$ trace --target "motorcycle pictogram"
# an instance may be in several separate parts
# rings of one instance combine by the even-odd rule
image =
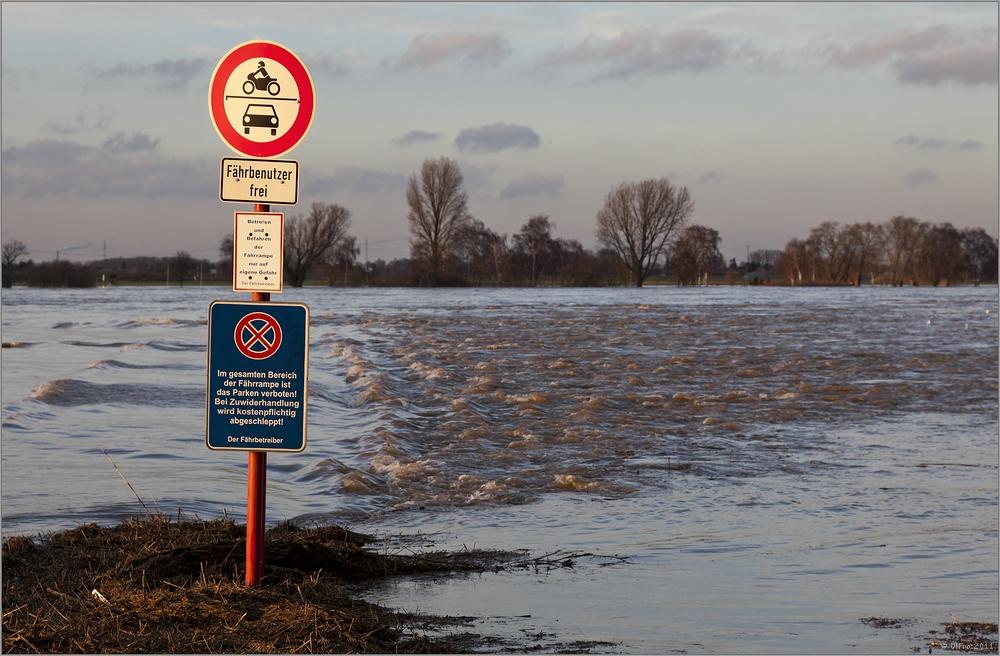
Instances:
[[[247,75],[248,80],[244,82],[242,88],[244,93],[248,95],[252,94],[254,90],[265,91],[275,97],[280,91],[280,86],[276,79],[271,77],[267,72],[263,61],[259,61],[257,70]]]

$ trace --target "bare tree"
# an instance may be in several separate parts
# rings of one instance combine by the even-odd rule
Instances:
[[[457,230],[472,219],[467,207],[468,197],[463,188],[463,176],[457,161],[446,157],[424,160],[419,177],[414,173],[408,181],[406,196],[409,208],[408,219],[412,236],[411,245],[412,258],[424,266],[431,284],[437,286],[445,281],[445,264]]]
[[[967,276],[971,277],[977,287],[982,280],[996,280],[998,276],[998,242],[981,228],[962,230],[961,236],[963,251],[963,262],[962,267]]]
[[[810,231],[809,241],[813,244],[820,261],[824,268],[828,280],[837,283],[846,283],[852,266],[856,257],[856,247],[848,232],[847,226],[842,226],[837,222],[826,221]]]
[[[345,235],[330,251],[326,259],[322,264],[323,271],[327,281],[328,286],[333,286],[336,280],[342,277],[344,287],[348,285],[348,270],[355,265],[357,257],[360,253],[356,238],[352,236]]]
[[[905,278],[913,279],[916,260],[928,226],[911,217],[895,216],[885,226],[885,238],[884,247],[889,266],[890,282],[891,286],[901,286]]]
[[[718,231],[699,225],[689,225],[673,245],[671,256],[671,266],[678,285],[687,284],[700,284],[703,279],[707,282],[708,275],[719,271],[724,265],[724,259],[718,247],[721,241]]]
[[[7,288],[12,288],[12,279],[14,268],[20,258],[28,254],[28,250],[25,244],[21,241],[13,238],[10,238],[2,242],[2,258],[3,276],[2,287]]]
[[[640,288],[661,258],[666,255],[671,239],[684,226],[694,210],[694,203],[686,187],[675,187],[665,179],[651,179],[635,183],[624,183],[607,195],[604,206],[598,214],[596,235],[599,243],[613,253],[630,274],[632,284]]]
[[[779,271],[788,279],[790,284],[802,283],[804,278],[809,275],[809,261],[811,257],[811,248],[807,242],[799,239],[792,239],[787,244],[778,263]]]
[[[770,268],[777,264],[783,252],[784,251],[773,249],[761,249],[750,252],[748,266],[751,263],[755,263],[761,266]]]
[[[233,233],[228,233],[222,240],[220,244],[219,251],[220,259],[218,263],[219,270],[225,275],[227,279],[232,279],[234,262],[234,237]]]
[[[183,287],[184,282],[188,275],[192,272],[194,265],[194,260],[190,254],[186,251],[181,250],[176,253],[174,257],[170,260],[170,267],[174,272],[179,283],[179,286]]]
[[[453,254],[464,279],[474,285],[481,285],[485,280],[496,286],[501,286],[507,272],[509,259],[506,235],[500,235],[487,228],[480,220],[472,218],[457,229],[453,239]]]
[[[943,283],[947,285],[954,277],[958,270],[962,257],[962,245],[961,234],[950,222],[932,225],[927,229],[917,258],[918,276],[920,281],[929,283],[936,287]]]
[[[847,237],[851,242],[855,258],[854,265],[856,272],[856,284],[860,287],[862,283],[862,277],[867,267],[873,282],[875,278],[875,269],[880,263],[883,253],[882,246],[884,239],[883,235],[884,231],[881,225],[876,226],[870,222],[852,224],[847,230]]]
[[[512,240],[514,249],[525,257],[523,258],[530,262],[530,286],[535,287],[539,278],[547,263],[553,254],[555,242],[551,235],[551,231],[556,225],[550,221],[549,215],[537,214],[528,219],[517,234],[513,235]]]
[[[304,283],[306,276],[313,267],[325,261],[344,238],[350,225],[351,212],[338,204],[313,203],[309,217],[296,216],[289,219],[284,225],[284,249],[283,256],[286,279],[291,287],[301,287]]]

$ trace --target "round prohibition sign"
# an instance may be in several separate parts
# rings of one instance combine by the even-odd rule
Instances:
[[[263,312],[253,312],[246,315],[237,323],[234,334],[235,344],[240,353],[249,358],[256,360],[263,360],[275,354],[281,344],[282,334],[279,323],[271,316]]]
[[[303,62],[291,51],[280,44],[268,41],[254,41],[240,44],[227,53],[218,64],[210,79],[208,99],[210,117],[217,132],[224,142],[236,152],[249,157],[270,158],[280,157],[299,144],[311,126],[315,111],[315,90],[312,79]]]

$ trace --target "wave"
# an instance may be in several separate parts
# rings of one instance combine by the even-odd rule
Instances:
[[[207,347],[206,343],[189,343],[166,341],[151,341],[142,345],[156,350],[172,352],[181,351],[205,351]]]
[[[205,394],[203,389],[194,389],[181,387],[146,384],[99,384],[70,379],[58,379],[43,383],[32,393],[30,398],[52,405],[63,406],[77,406],[103,404],[120,404],[159,407],[204,407]]]
[[[191,364],[166,364],[144,365],[128,363],[112,359],[100,360],[91,364],[88,368],[109,369],[151,370],[161,369],[168,370],[204,370],[204,366]]]
[[[204,343],[188,343],[168,341],[133,342],[91,342],[85,341],[73,340],[71,341],[61,342],[66,345],[99,348],[117,348],[123,350],[130,350],[138,348],[150,348],[161,351],[173,352],[186,351],[205,351],[208,346]]]
[[[156,326],[180,326],[185,327],[202,326],[207,325],[207,320],[203,319],[194,320],[186,319],[176,319],[167,317],[165,318],[145,318],[135,319],[123,322],[116,326],[120,328],[128,329],[151,325]]]

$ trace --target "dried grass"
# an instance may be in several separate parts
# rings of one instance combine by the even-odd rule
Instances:
[[[474,645],[404,633],[404,617],[347,595],[342,584],[395,575],[428,572],[480,571],[497,567],[510,554],[477,551],[448,554],[398,555],[365,550],[362,545],[375,540],[338,527],[301,529],[285,524],[267,533],[265,577],[256,589],[244,586],[245,528],[227,520],[173,522],[161,516],[131,520],[110,528],[89,525],[37,539],[14,537],[3,543],[2,648],[9,653],[190,653],[215,652],[240,653],[413,653],[470,651]]]

